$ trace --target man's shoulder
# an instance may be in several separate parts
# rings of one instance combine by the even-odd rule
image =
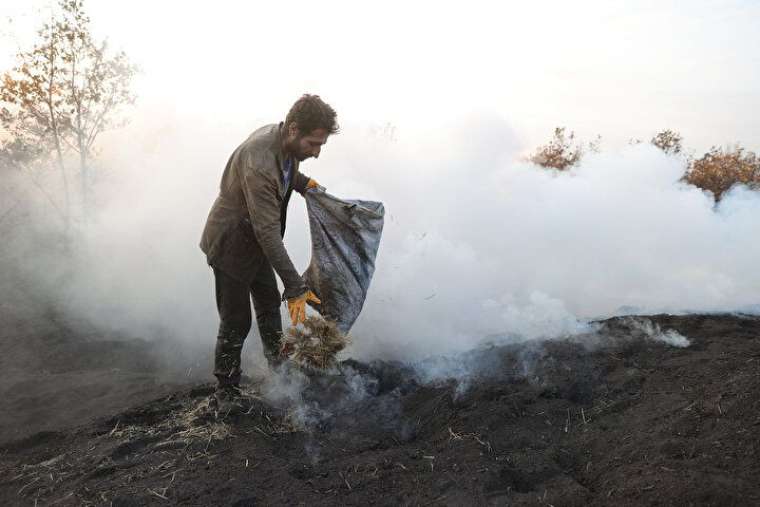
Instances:
[[[251,151],[260,150],[267,150],[271,151],[272,146],[274,145],[279,137],[279,124],[267,124],[257,129],[249,135],[249,137],[243,142],[242,146]]]
[[[249,160],[256,166],[276,164],[273,148],[279,138],[279,124],[269,124],[263,126],[251,133],[247,139],[240,145],[239,149],[240,155]]]

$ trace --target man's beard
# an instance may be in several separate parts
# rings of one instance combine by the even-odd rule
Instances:
[[[296,138],[290,143],[286,144],[286,151],[300,162],[302,162],[307,159],[309,155],[300,151],[300,138]]]

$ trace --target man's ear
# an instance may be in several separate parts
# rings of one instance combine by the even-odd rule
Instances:
[[[293,136],[293,137],[297,138],[299,134],[299,130],[297,126],[296,122],[291,122],[287,127],[289,136]]]

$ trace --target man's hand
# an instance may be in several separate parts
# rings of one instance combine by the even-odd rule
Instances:
[[[306,318],[306,303],[309,301],[317,304],[321,304],[321,300],[317,298],[315,294],[310,290],[308,290],[300,296],[288,299],[287,302],[292,324],[294,326],[304,322]]]
[[[315,180],[310,178],[306,186],[307,190],[308,189],[316,188],[320,186],[318,182]]]

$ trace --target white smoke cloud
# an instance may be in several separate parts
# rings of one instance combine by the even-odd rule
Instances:
[[[403,191],[403,209],[389,225],[380,254],[374,283],[365,311],[354,329],[356,348],[370,353],[421,354],[433,351],[469,348],[484,336],[512,332],[530,337],[583,331],[583,319],[617,314],[620,307],[633,306],[641,312],[728,311],[757,301],[760,277],[753,267],[760,250],[760,242],[753,232],[760,222],[760,195],[737,187],[715,210],[711,196],[679,181],[684,169],[683,162],[646,145],[587,157],[581,166],[561,175],[516,160],[514,135],[504,124],[487,126],[491,139],[501,139],[471,150],[472,140],[440,139],[431,144],[446,147],[446,153],[423,162],[428,185],[419,185],[418,164],[411,164],[411,170],[395,169],[396,160],[367,159],[364,174],[393,174],[393,180]],[[394,214],[397,192],[388,192],[387,209]],[[377,339],[362,342],[363,333]],[[475,129],[470,137],[483,138]],[[388,350],[388,342],[396,346],[393,352]]]
[[[561,174],[540,169],[520,160],[523,147],[518,135],[503,119],[481,114],[424,129],[343,122],[343,133],[330,139],[319,160],[306,162],[301,168],[338,196],[382,200],[386,207],[386,224],[374,279],[363,311],[352,332],[354,344],[348,353],[358,358],[414,358],[466,350],[494,336],[535,338],[584,332],[586,319],[616,314],[622,307],[635,307],[640,313],[735,310],[759,303],[760,273],[755,267],[760,254],[760,194],[736,187],[715,210],[710,195],[680,182],[684,163],[645,144],[588,156],[579,167]],[[197,243],[228,155],[256,125],[207,125],[162,113],[164,124],[158,129],[154,117],[113,135],[104,165],[112,168],[98,184],[101,212],[77,249],[77,271],[65,286],[49,288],[62,296],[69,308],[99,325],[149,338],[163,335],[213,347],[217,322],[212,277]],[[286,244],[297,266],[307,267],[310,247],[304,203],[295,194],[290,209]],[[246,348],[249,353],[259,350],[254,330]]]
[[[667,344],[674,347],[683,348],[688,347],[691,343],[689,339],[673,329],[662,330],[659,325],[647,319],[640,319],[634,318],[627,321],[636,329],[643,332],[647,338]]]

